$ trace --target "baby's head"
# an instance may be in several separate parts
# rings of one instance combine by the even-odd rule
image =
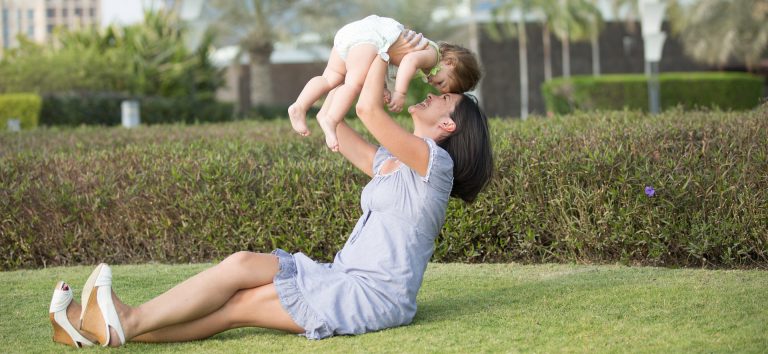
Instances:
[[[456,45],[443,42],[439,42],[439,46],[442,58],[437,72],[428,76],[428,82],[442,93],[462,93],[470,91],[475,88],[481,77],[479,64],[474,54],[466,48]]]

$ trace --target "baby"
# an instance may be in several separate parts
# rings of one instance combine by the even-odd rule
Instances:
[[[327,146],[334,151],[338,151],[338,144],[335,131],[337,126],[343,119],[361,90],[370,66],[377,56],[397,67],[395,82],[389,93],[385,92],[386,100],[391,111],[398,112],[402,110],[410,80],[420,70],[426,81],[442,93],[461,93],[472,90],[481,77],[478,61],[468,49],[459,46],[445,43],[437,43],[424,39],[428,44],[422,49],[406,53],[396,52],[390,53],[389,50],[396,41],[400,40],[407,31],[403,25],[393,19],[371,15],[361,20],[347,24],[338,31],[334,39],[334,45],[326,68],[322,75],[314,77],[307,83],[295,102],[287,109],[293,129],[304,137],[309,134],[306,123],[306,113],[310,106],[323,95],[338,87],[325,117],[318,120],[324,133]]]

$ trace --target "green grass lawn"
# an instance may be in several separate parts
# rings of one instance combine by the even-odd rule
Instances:
[[[344,336],[311,342],[302,337],[269,330],[249,329],[232,330],[204,341],[178,344],[152,344],[130,343],[120,352],[202,352],[206,353],[259,352],[394,352],[539,352],[638,352],[669,353],[720,352],[755,353],[768,351],[768,272],[757,270],[726,270],[672,269],[616,266],[488,264],[480,265],[449,264],[430,264],[420,293],[418,313],[412,325],[353,337]],[[47,313],[52,289],[58,279],[71,282],[77,298],[92,267],[60,267],[37,270],[26,270],[0,273],[0,334],[1,352],[62,352],[68,348],[52,343]],[[115,289],[124,301],[134,305],[147,300],[209,265],[147,265],[113,266]]]

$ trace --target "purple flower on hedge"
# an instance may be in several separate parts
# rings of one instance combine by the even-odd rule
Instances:
[[[653,197],[655,194],[655,189],[651,186],[646,186],[644,190],[646,195],[649,197]]]

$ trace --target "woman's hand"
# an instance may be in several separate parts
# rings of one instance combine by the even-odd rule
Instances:
[[[425,49],[428,44],[421,33],[417,33],[408,29],[403,31],[398,39],[392,44],[388,50],[390,57],[401,58],[408,53]]]

